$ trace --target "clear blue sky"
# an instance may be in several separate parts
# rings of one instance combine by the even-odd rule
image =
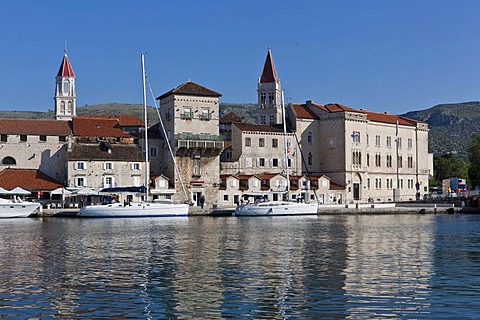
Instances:
[[[18,1],[0,2],[0,110],[22,110],[45,111],[53,109],[54,79],[62,58],[66,40],[69,58],[76,74],[78,106],[112,102],[141,103],[140,53],[146,50],[146,69],[155,94],[160,95],[189,79],[221,93],[221,102],[256,102],[256,85],[262,69],[268,46],[272,49],[274,61],[288,101],[299,102],[310,100],[320,103],[338,102],[352,107],[381,112],[401,113],[427,108],[439,103],[474,101],[480,100],[480,1],[467,0],[401,1],[395,0],[353,1],[263,1],[259,0],[213,1],[188,0],[184,1],[108,0],[56,1]]]

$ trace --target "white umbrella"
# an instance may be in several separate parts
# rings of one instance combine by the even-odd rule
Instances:
[[[21,195],[27,195],[31,194],[31,192],[24,189],[20,187],[17,187],[13,189],[10,192],[10,194]]]
[[[0,188],[0,194],[13,194],[11,192],[1,187]]]
[[[76,190],[72,192],[72,195],[98,195],[98,191],[96,189],[92,188],[83,188]]]
[[[72,193],[72,192],[66,189],[59,187],[61,188],[58,188],[54,190],[50,191],[50,194],[55,195],[53,194],[58,195],[68,195]]]

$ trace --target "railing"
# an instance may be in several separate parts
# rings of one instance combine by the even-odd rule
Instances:
[[[224,149],[224,137],[220,135],[202,134],[179,134],[175,137],[178,142],[177,145],[180,148],[193,148],[214,149]]]

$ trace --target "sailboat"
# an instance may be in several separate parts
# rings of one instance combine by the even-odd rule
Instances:
[[[282,101],[283,123],[284,147],[284,169],[287,183],[285,192],[286,200],[278,201],[271,201],[262,196],[255,196],[255,197],[253,202],[244,203],[238,206],[234,213],[235,216],[263,216],[286,215],[310,215],[318,213],[318,202],[316,201],[308,203],[304,202],[298,202],[290,201],[290,180],[288,170],[288,151],[286,131],[286,120],[284,98],[283,90],[281,96]]]
[[[142,73],[143,95],[144,114],[145,152],[146,159],[145,174],[145,187],[136,187],[138,193],[145,193],[145,201],[137,203],[108,203],[97,205],[89,205],[82,207],[77,216],[80,217],[160,217],[183,216],[188,216],[189,204],[176,204],[171,200],[167,199],[151,202],[147,202],[149,190],[149,175],[148,156],[147,115],[146,88],[146,80],[144,62],[144,53],[141,56]],[[120,187],[118,188],[107,188],[108,192],[115,193],[125,191],[131,193],[135,187]],[[165,139],[168,144],[168,139]]]

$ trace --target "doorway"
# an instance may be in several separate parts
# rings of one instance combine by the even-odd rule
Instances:
[[[353,196],[354,200],[360,200],[360,184],[358,183],[353,183]]]

